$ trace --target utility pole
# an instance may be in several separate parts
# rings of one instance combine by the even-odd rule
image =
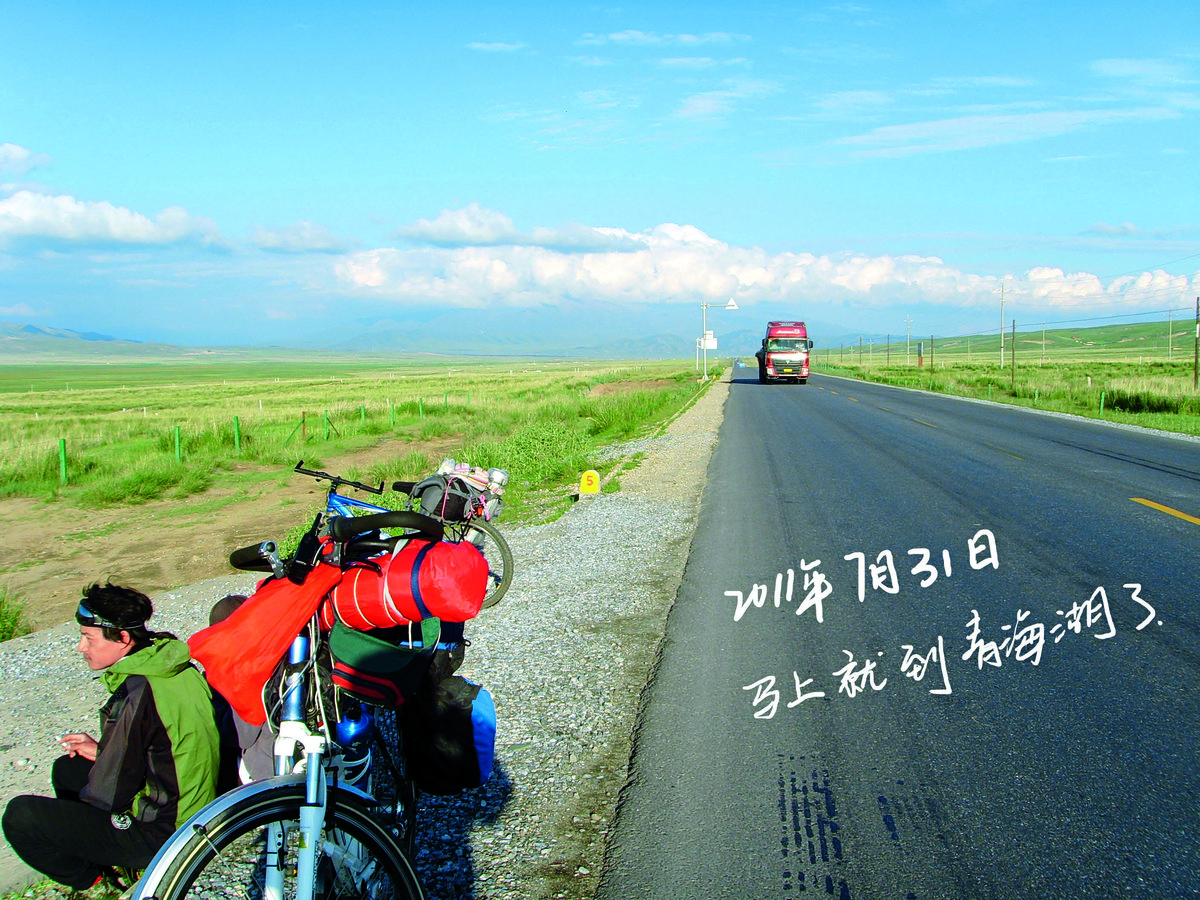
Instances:
[[[906,315],[906,365],[910,365],[910,353],[911,329],[912,319]]]
[[[1011,361],[1011,381],[1012,391],[1015,396],[1015,371],[1016,367],[1015,352],[1016,345],[1015,336],[1015,318],[1012,321],[1012,338]]]
[[[1002,282],[1001,291],[1001,305],[1000,328],[1000,369],[1003,370],[1004,366],[1004,327],[1005,323],[1004,310],[1005,298],[1004,294],[1005,286]]]

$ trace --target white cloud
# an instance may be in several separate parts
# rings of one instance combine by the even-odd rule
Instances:
[[[527,44],[520,42],[472,42],[467,45],[469,49],[483,52],[496,53],[510,53],[519,51],[525,48]]]
[[[693,120],[718,118],[733,112],[740,101],[770,94],[777,90],[776,85],[766,81],[750,79],[730,79],[725,81],[720,89],[698,93],[684,99],[679,108],[674,114],[676,118]]]
[[[342,252],[350,248],[352,242],[334,235],[322,226],[307,220],[303,220],[283,229],[270,230],[255,226],[253,236],[254,243],[261,248],[270,251],[286,253],[303,253],[316,252],[321,253]]]
[[[0,171],[8,171],[21,175],[36,167],[48,165],[51,161],[49,156],[44,153],[35,153],[21,146],[11,143],[0,143]]]
[[[757,303],[805,301],[880,309],[910,304],[989,310],[995,306],[1003,280],[1013,307],[1044,314],[1100,303],[1125,302],[1136,307],[1163,303],[1163,291],[1189,291],[1187,277],[1159,274],[1118,279],[1107,285],[1095,275],[1045,267],[1003,278],[960,271],[937,257],[905,255],[770,253],[760,248],[729,245],[693,226],[667,223],[641,232],[579,226],[592,240],[598,235],[622,249],[562,249],[533,239],[535,235],[563,237],[563,230],[537,229],[521,234],[503,214],[474,205],[463,210],[450,211],[405,230],[439,238],[432,246],[413,248],[382,247],[346,255],[336,265],[335,274],[343,290],[412,306],[531,307],[564,301],[621,304],[635,309],[673,303],[724,302],[731,296],[746,308]]]
[[[576,42],[584,45],[597,45],[609,43],[630,46],[659,46],[663,45],[696,46],[711,44],[726,44],[751,40],[749,35],[725,32],[712,32],[701,34],[663,34],[632,29],[605,34],[586,33]]]
[[[576,93],[576,99],[579,104],[586,107],[597,109],[610,109],[620,106],[620,100],[616,94],[606,89],[596,89]]]
[[[659,60],[659,65],[667,68],[686,69],[694,69],[698,70],[710,68],[718,63],[712,57],[675,57],[673,58],[663,58]]]
[[[1016,88],[1037,86],[1037,82],[1030,78],[1010,76],[955,76],[934,78],[930,83],[937,89],[946,89],[955,90],[963,88]]]
[[[437,218],[421,220],[397,231],[396,235],[414,241],[441,247],[472,246],[533,246],[550,248],[562,252],[580,252],[598,250],[618,251],[632,249],[632,244],[610,229],[596,228],[573,223],[557,228],[537,227],[527,234],[517,230],[510,217],[473,203],[466,207],[455,210],[443,210]]]
[[[210,220],[190,215],[184,208],[175,206],[165,208],[153,219],[131,210],[102,201],[82,201],[68,195],[52,195],[21,190],[0,201],[0,239],[37,238],[84,243],[164,244],[192,240],[207,244],[222,244],[217,228]]]
[[[0,316],[18,319],[29,319],[41,314],[26,304],[22,303],[18,303],[10,306],[0,306]]]
[[[1139,234],[1139,229],[1131,223],[1126,222],[1120,225],[1114,225],[1102,222],[1098,222],[1084,230],[1083,234],[1107,236],[1119,235],[1126,236],[1133,236]]]
[[[604,67],[614,65],[614,60],[609,58],[592,55],[586,56],[576,56],[568,57],[567,62],[587,67]]]
[[[1158,87],[1194,83],[1188,76],[1187,70],[1183,65],[1160,59],[1104,59],[1094,61],[1091,66],[1093,73],[1101,77],[1124,80],[1140,85]]]
[[[721,66],[748,66],[750,61],[742,57],[735,57],[724,59],[717,59],[710,57],[667,57],[659,60],[657,64],[667,69],[686,70],[703,70]]]
[[[491,245],[510,241],[518,235],[511,218],[473,203],[461,209],[443,210],[436,219],[423,219],[398,231],[398,235],[435,245],[474,244]]]
[[[1111,110],[1050,111],[1010,115],[980,115],[880,127],[864,134],[840,138],[833,143],[854,148],[854,155],[864,157],[902,157],[928,153],[988,147],[1034,140],[1071,133],[1088,128],[1131,122],[1145,122],[1179,117],[1178,111],[1160,107],[1146,107],[1137,109]]]
[[[894,98],[886,92],[872,90],[839,91],[824,96],[815,101],[815,106],[824,112],[836,115],[857,116],[886,107],[894,102]]]

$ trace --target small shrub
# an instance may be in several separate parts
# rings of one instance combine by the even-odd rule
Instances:
[[[205,489],[211,481],[212,476],[168,458],[150,457],[136,460],[130,469],[125,472],[95,479],[84,488],[80,496],[80,504],[86,507],[103,507],[124,504],[136,504],[158,499],[174,489],[177,497],[181,490],[190,493]]]
[[[7,641],[19,636],[30,633],[31,627],[25,613],[24,605],[17,596],[13,594],[5,587],[0,587],[0,642]]]

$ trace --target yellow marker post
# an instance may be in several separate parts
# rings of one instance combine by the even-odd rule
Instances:
[[[600,490],[600,478],[598,474],[595,470],[589,470],[584,472],[581,478],[579,488],[579,493],[581,497],[585,495],[598,494]]]

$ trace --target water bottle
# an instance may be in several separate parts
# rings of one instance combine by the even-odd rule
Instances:
[[[354,717],[353,711],[346,712],[336,725],[335,736],[337,743],[344,749],[341,770],[341,777],[343,781],[357,787],[364,787],[371,763],[371,745],[372,717],[366,707],[361,706]]]

